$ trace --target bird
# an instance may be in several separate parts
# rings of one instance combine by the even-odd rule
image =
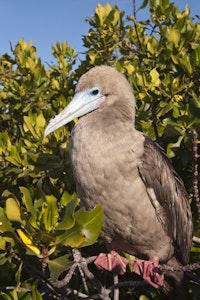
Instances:
[[[71,133],[70,156],[71,166],[76,185],[77,193],[86,209],[92,209],[97,203],[101,204],[104,212],[104,223],[102,229],[102,235],[111,248],[110,254],[101,256],[96,264],[106,269],[106,258],[112,265],[110,269],[115,268],[121,259],[122,267],[118,269],[121,274],[125,272],[126,262],[125,258],[120,258],[116,255],[124,251],[137,257],[139,262],[134,265],[136,273],[140,273],[147,268],[151,274],[142,276],[151,284],[157,288],[160,288],[173,299],[172,294],[177,299],[186,299],[183,289],[183,272],[164,272],[164,282],[159,274],[152,271],[157,262],[174,268],[188,264],[191,247],[193,232],[192,216],[187,193],[182,180],[172,166],[170,161],[160,146],[149,137],[135,128],[136,103],[132,88],[125,76],[114,67],[103,65],[92,68],[80,77],[76,86],[74,97],[64,110],[51,119],[45,130],[45,136],[76,118],[79,118]]]

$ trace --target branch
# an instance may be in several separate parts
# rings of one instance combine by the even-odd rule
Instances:
[[[136,20],[136,0],[133,0],[133,15]]]
[[[116,275],[114,275],[114,283],[108,287],[103,286],[94,274],[89,270],[88,266],[91,262],[92,264],[96,258],[96,256],[86,258],[82,257],[81,252],[76,249],[72,250],[74,260],[74,264],[70,269],[64,279],[56,281],[56,287],[60,288],[66,286],[65,293],[66,296],[72,295],[76,296],[81,299],[90,300],[94,299],[111,300],[111,299],[115,300],[119,300],[119,289],[125,287],[139,287],[144,286],[149,284],[145,281],[126,281],[118,282],[118,279]],[[159,265],[159,270],[164,273],[167,271],[174,272],[185,272],[188,277],[193,276],[194,279],[196,277],[190,272],[195,270],[200,269],[200,262],[196,262],[198,263],[189,264],[185,266],[179,266],[173,267],[166,265]],[[68,284],[72,277],[76,269],[78,270],[81,278],[83,287],[86,292],[81,292],[77,289],[73,289],[69,287],[68,288]],[[90,291],[87,284],[87,279],[92,282],[96,291],[93,295],[89,295]],[[200,238],[194,237],[193,240],[195,242],[200,243]]]
[[[93,263],[96,258],[96,256],[86,258],[82,257],[81,253],[78,249],[73,249],[72,252],[73,252],[74,264],[70,269],[65,277],[61,280],[57,280],[55,285],[58,289],[67,285],[71,279],[76,268],[79,270],[85,291],[85,293],[77,291],[78,290],[67,287],[66,291],[67,295],[75,295],[80,298],[89,300],[94,299],[111,300],[110,295],[114,291],[114,296],[113,300],[119,300],[119,288],[126,287],[131,287],[142,286],[148,284],[144,281],[130,281],[118,282],[117,276],[114,274],[114,284],[109,287],[104,287],[101,283],[88,268],[88,264]],[[95,288],[97,289],[97,293],[90,296],[87,286],[86,277],[93,283]]]
[[[194,236],[192,240],[193,240],[194,243],[199,244],[200,244],[200,238],[195,236]]]
[[[107,289],[110,289],[112,292],[112,290],[117,289],[124,287],[139,287],[144,286],[149,284],[147,282],[143,280],[144,281],[123,281],[116,284],[114,284]]]
[[[200,262],[196,262],[198,263],[189,264],[185,266],[179,266],[173,267],[163,264],[164,265],[159,265],[159,269],[163,272],[167,271],[176,272],[182,272],[180,271],[186,272],[190,272],[195,270],[200,269]]]
[[[198,150],[198,135],[196,130],[194,129],[193,128],[192,134],[193,158],[193,196],[196,204],[198,216],[199,221],[200,219],[200,199],[199,195],[198,180],[198,157],[199,159]]]
[[[56,288],[60,288],[67,285],[71,279],[73,275],[76,268],[78,269],[81,276],[82,281],[86,294],[82,293],[82,298],[91,299],[96,299],[94,298],[88,298],[88,294],[89,292],[84,274],[85,274],[88,279],[92,282],[99,293],[98,295],[105,294],[105,289],[100,282],[93,274],[88,268],[88,264],[92,262],[96,259],[96,256],[94,256],[87,258],[82,257],[81,253],[80,251],[76,249],[72,249],[73,256],[74,260],[74,263],[70,269],[65,277],[61,280],[57,280],[55,284]],[[80,295],[80,293],[75,290],[69,289],[68,290],[72,294],[81,296]]]

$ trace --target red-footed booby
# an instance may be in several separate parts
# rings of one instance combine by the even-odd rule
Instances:
[[[110,245],[112,250],[108,256],[100,255],[96,263],[100,267],[117,271],[122,274],[125,270],[126,259],[118,256],[116,252],[124,251],[134,255],[140,259],[145,259],[150,261],[141,261],[133,263],[133,269],[151,284],[156,287],[163,284],[162,275],[155,271],[158,263],[173,266],[184,265],[188,263],[192,240],[193,230],[191,211],[187,195],[182,181],[172,167],[163,150],[146,135],[136,130],[134,126],[135,116],[135,101],[131,86],[123,74],[119,72],[114,68],[107,66],[96,66],[83,75],[78,82],[74,98],[61,113],[51,120],[45,131],[45,136],[76,118],[81,116],[74,128],[71,139],[70,158],[78,195],[86,208],[91,209],[98,203],[102,205],[105,217],[102,233],[105,239]],[[175,285],[180,298],[185,299],[181,292],[181,281],[182,273],[176,274],[165,274],[165,279]],[[163,290],[168,290],[164,283]]]

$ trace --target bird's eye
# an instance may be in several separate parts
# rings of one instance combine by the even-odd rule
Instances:
[[[91,91],[91,95],[95,96],[99,94],[99,92],[100,92],[98,88],[93,88]]]

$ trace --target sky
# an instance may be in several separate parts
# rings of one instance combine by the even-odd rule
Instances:
[[[133,0],[110,0],[105,1],[87,0],[35,0],[30,1],[24,0],[0,0],[1,9],[0,26],[1,30],[0,37],[0,55],[7,53],[11,54],[10,49],[10,41],[14,47],[20,39],[24,38],[26,42],[33,41],[33,45],[37,48],[37,53],[38,57],[41,57],[43,63],[50,63],[53,61],[53,57],[51,53],[51,46],[56,44],[56,41],[62,42],[66,40],[71,48],[76,48],[78,53],[85,51],[82,45],[82,36],[88,34],[89,26],[85,19],[93,15],[97,3],[104,5],[107,1],[112,5],[117,4],[120,10],[125,10],[125,15],[129,15],[133,14]],[[174,0],[174,3],[178,5],[179,9],[183,10],[187,4],[191,11],[191,15],[194,16],[195,14],[200,15],[200,0]],[[148,9],[137,12],[137,20],[145,20],[148,16]],[[137,8],[139,8],[143,2],[143,0],[136,0]]]

